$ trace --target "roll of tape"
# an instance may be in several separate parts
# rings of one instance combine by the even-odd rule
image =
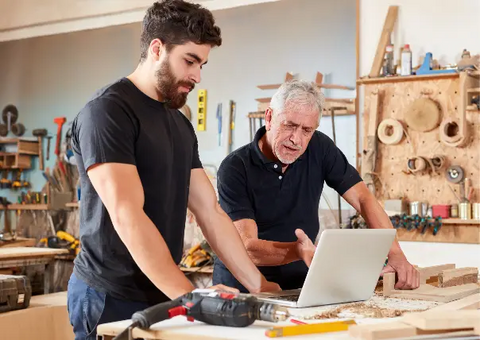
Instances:
[[[378,137],[381,142],[385,144],[393,145],[397,144],[401,141],[403,137],[404,131],[402,124],[398,121],[394,119],[389,118],[382,121],[379,125],[377,131]]]
[[[447,119],[442,122],[442,123],[440,127],[440,138],[443,143],[448,145],[454,143],[458,142],[462,137],[462,136],[458,122],[452,119]]]
[[[413,173],[414,173],[425,170],[427,165],[427,161],[422,157],[415,157],[408,159],[407,166],[409,170]]]

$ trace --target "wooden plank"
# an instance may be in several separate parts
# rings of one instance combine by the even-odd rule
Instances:
[[[469,88],[471,89],[467,89],[467,93],[480,93],[480,88]]]
[[[478,272],[479,274],[478,268],[474,267],[464,267],[466,268],[451,269],[442,271],[438,276],[439,280],[439,287],[443,288],[444,287],[449,287],[461,285],[471,283],[478,283]]]
[[[387,46],[390,42],[394,26],[397,19],[398,13],[398,6],[389,6],[389,8],[384,24],[383,28],[377,48],[371,70],[369,74],[370,77],[378,77],[380,74],[380,72],[384,58],[385,51]]]
[[[449,218],[451,219],[443,219],[442,222],[444,224],[451,224],[468,225],[480,225],[480,220],[473,220],[475,219],[466,220],[454,218]]]
[[[440,265],[427,267],[423,268],[418,268],[420,275],[420,279],[421,283],[426,283],[426,282],[430,277],[434,276],[438,276],[442,271],[447,270],[455,269],[455,264],[443,264],[445,265]]]
[[[257,101],[261,103],[269,103],[271,101],[271,97],[267,98],[262,98],[254,99]]]
[[[321,83],[323,84],[317,84],[317,86],[321,88],[332,89],[346,90],[350,90],[352,91],[356,89],[354,87],[350,87],[342,85],[331,84],[327,84]]]
[[[395,273],[386,273],[383,278],[383,292],[384,296],[388,297],[425,300],[428,301],[449,302],[463,298],[480,292],[480,286],[476,284],[468,284],[459,286],[444,288],[440,288],[429,285],[430,284],[421,283],[420,287],[414,290],[398,290],[394,289],[395,279]],[[421,275],[421,279],[426,276]]]
[[[366,325],[354,325],[349,327],[348,333],[350,337],[359,338],[365,340],[377,340],[386,339],[405,338],[417,335],[417,331],[416,327],[400,322],[393,322],[389,323],[385,323]]]
[[[48,210],[49,208],[47,204],[11,204],[7,206],[8,211],[9,210]],[[0,206],[0,210],[4,210],[6,209],[2,206]]]
[[[361,174],[361,163],[362,155],[360,151],[360,113],[359,106],[360,90],[360,86],[356,86],[355,107],[355,113],[356,117],[355,121],[356,127],[356,152],[355,156],[356,164],[356,170]],[[356,79],[360,79],[360,0],[356,0]]]
[[[38,248],[35,247],[16,247],[12,248],[0,248],[0,260],[5,260],[21,258],[40,257],[45,256],[49,256],[53,257],[58,254],[68,253],[67,249]]]
[[[473,294],[469,296],[462,299],[441,305],[433,308],[425,312],[438,311],[449,311],[464,310],[468,310],[472,309],[473,310],[480,309],[480,293],[476,294]]]
[[[420,230],[407,231],[406,229],[397,229],[397,236],[400,241],[426,242],[445,243],[455,243],[476,244],[480,244],[480,226],[474,225],[446,225],[441,227],[441,228],[437,235],[433,235],[431,230],[422,235]]]
[[[0,241],[0,248],[23,247],[32,247],[36,245],[36,239],[32,238],[25,238],[17,237],[16,240],[12,241]]]
[[[445,73],[443,74],[420,75],[404,76],[381,77],[377,78],[363,78],[357,80],[357,85],[380,84],[387,83],[408,82],[415,81],[438,80],[439,79],[454,79],[459,77],[459,73]]]
[[[476,310],[462,310],[458,311],[438,311],[426,313],[422,312],[418,313],[408,313],[403,316],[402,321],[407,324],[424,330],[461,330],[472,329],[479,323],[480,317],[480,311]]]

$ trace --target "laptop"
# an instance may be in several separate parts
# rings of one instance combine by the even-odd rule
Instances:
[[[368,300],[373,294],[387,256],[396,235],[396,229],[336,229],[323,231],[321,235],[310,267],[303,285],[301,289],[287,290],[279,292],[254,294],[258,299],[272,303],[289,307],[308,307]]]

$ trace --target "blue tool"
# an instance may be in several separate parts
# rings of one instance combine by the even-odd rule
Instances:
[[[428,52],[427,51],[423,64],[416,70],[416,75],[436,74],[451,73],[456,73],[457,71],[453,69],[437,70],[432,70],[432,59],[433,61],[432,53]]]
[[[218,145],[221,146],[222,136],[222,103],[219,103],[217,107],[216,117],[218,122]]]

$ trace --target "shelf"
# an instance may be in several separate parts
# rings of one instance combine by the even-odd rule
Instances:
[[[480,88],[469,88],[471,89],[467,89],[467,93],[480,93]]]
[[[213,274],[213,266],[206,266],[204,267],[194,267],[190,268],[180,267],[180,270],[183,272],[188,272],[193,273],[191,272],[198,273]]]
[[[272,84],[270,85],[258,85],[257,87],[262,90],[277,89],[283,84]]]
[[[331,84],[327,84],[321,83],[323,84],[317,84],[317,87],[321,88],[330,89],[348,90],[354,90],[356,89],[351,87],[340,85]]]
[[[476,220],[470,219],[471,220],[466,220],[455,218],[451,218],[449,219],[442,219],[442,223],[445,224],[449,224],[468,225],[480,225],[480,220]]]
[[[77,202],[72,202],[70,203],[66,203],[65,206],[69,208],[79,208],[79,203]]]
[[[431,80],[450,79],[454,79],[459,77],[459,73],[446,73],[442,74],[421,75],[405,76],[394,76],[390,77],[370,78],[364,78],[357,80],[357,85],[367,84],[365,85],[371,84],[390,83],[399,82],[416,81]]]
[[[49,208],[47,204],[11,204],[7,206],[8,211],[9,210],[49,210]],[[4,210],[6,209],[2,206],[0,206],[0,210]]]

